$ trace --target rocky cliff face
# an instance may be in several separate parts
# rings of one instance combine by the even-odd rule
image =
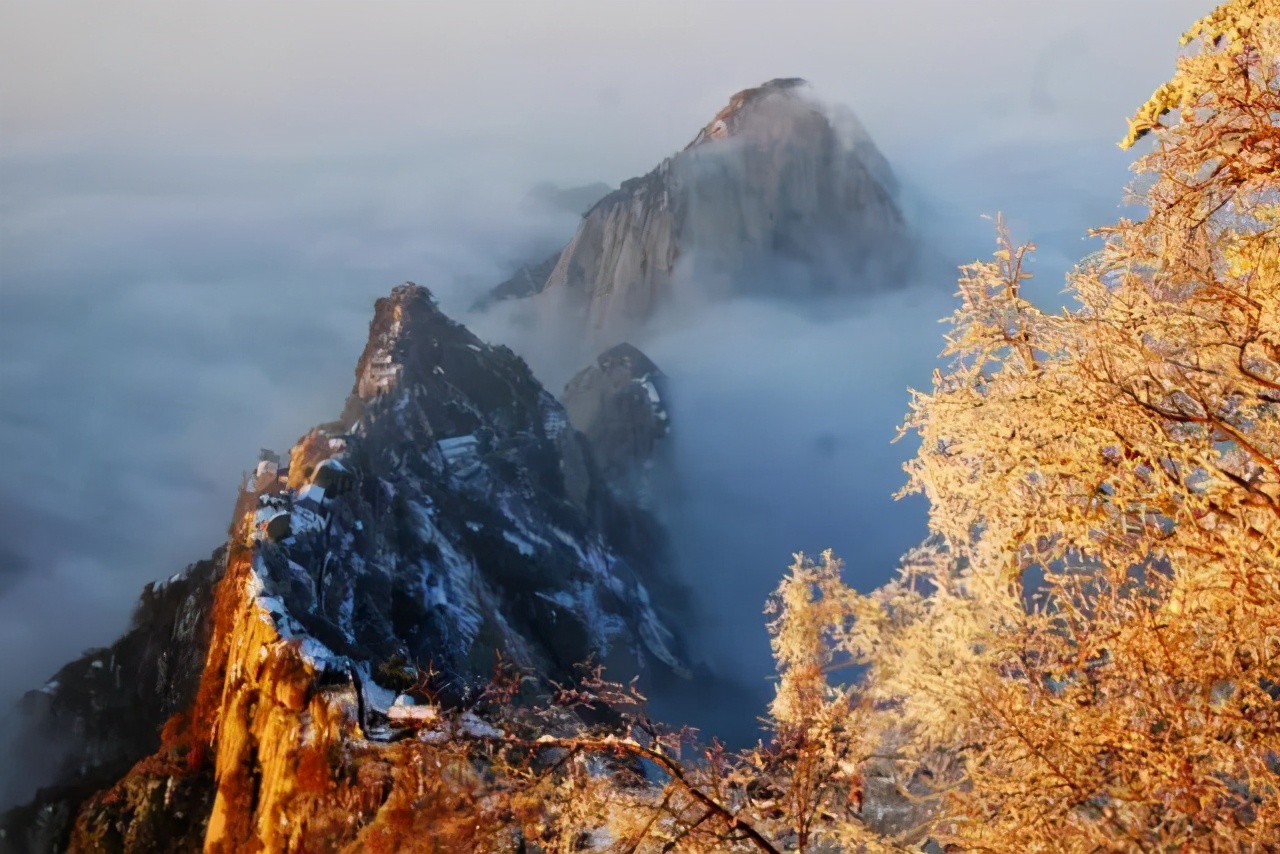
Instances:
[[[193,704],[206,658],[212,626],[213,591],[225,571],[226,551],[220,548],[208,559],[196,563],[162,583],[148,585],[139,600],[128,631],[109,648],[93,650],[63,667],[45,686],[25,696],[18,712],[13,762],[27,772],[27,784],[49,783],[28,806],[9,815],[3,824],[6,834],[0,841],[0,851],[57,851],[79,803],[96,791],[114,783],[138,761],[157,750],[164,721]]]
[[[652,505],[651,475],[659,459],[660,443],[670,432],[670,420],[665,401],[665,377],[655,364],[636,347],[624,343],[611,348],[600,355],[595,363],[575,375],[566,386],[563,398],[570,424],[586,438],[605,478],[615,493],[625,502],[644,507]]]
[[[662,532],[647,514],[618,500],[561,404],[538,384],[524,363],[506,348],[489,346],[441,313],[427,290],[407,283],[379,302],[342,418],[312,430],[294,447],[286,464],[261,465],[239,502],[228,549],[146,594],[133,630],[114,646],[67,667],[28,704],[32,730],[66,730],[78,737],[56,788],[4,821],[3,850],[59,850],[68,838],[72,851],[330,850],[316,840],[342,833],[297,807],[318,754],[367,749],[380,757],[397,695],[412,689],[446,705],[464,701],[492,675],[497,658],[568,685],[578,664],[595,658],[623,679],[642,672],[684,673],[679,643],[657,603],[679,604],[664,572]]]
[[[853,291],[892,283],[909,256],[910,242],[904,220],[893,199],[894,182],[887,163],[851,112],[830,112],[813,100],[803,80],[781,79],[736,94],[686,148],[643,177],[630,180],[593,206],[542,282],[543,268],[528,267],[517,284],[503,283],[501,297],[511,297],[534,290],[566,312],[579,314],[583,325],[604,343],[613,343],[639,328],[683,289],[698,289],[714,297],[749,292],[792,297]]]
[[[433,661],[444,678],[457,685],[488,676],[495,647],[518,663],[551,675],[567,675],[574,663],[609,651],[634,669],[654,660],[677,665],[670,635],[650,606],[647,584],[661,579],[661,566],[649,547],[632,534],[646,522],[611,497],[581,436],[569,426],[563,407],[536,382],[526,365],[507,348],[488,346],[440,312],[425,289],[403,285],[377,304],[368,345],[360,359],[355,390],[340,424],[315,432],[295,450],[289,476],[302,488],[294,499],[290,540],[264,552],[280,583],[300,596],[301,611],[325,627],[308,633],[342,634],[337,651],[370,660]],[[312,524],[296,512],[309,490],[317,493],[321,519]],[[346,472],[333,487],[323,470],[335,462]]]

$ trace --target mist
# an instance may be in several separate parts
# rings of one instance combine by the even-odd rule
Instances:
[[[706,662],[767,694],[768,650],[760,609],[794,552],[836,548],[857,587],[879,585],[925,528],[922,501],[892,502],[911,444],[889,444],[906,406],[906,386],[928,383],[953,288],[954,265],[990,254],[992,229],[979,215],[1005,211],[1016,238],[1038,243],[1034,299],[1060,305],[1063,272],[1094,247],[1084,232],[1115,219],[1131,155],[1114,147],[1128,116],[1171,71],[1179,34],[1211,4],[1178,0],[1042,3],[917,1],[828,4],[338,4],[294,5],[0,6],[0,573],[0,708],[88,647],[108,644],[124,627],[140,587],[208,554],[225,535],[237,483],[261,446],[283,449],[312,424],[335,417],[349,388],[375,298],[406,279],[431,287],[447,311],[526,354],[553,392],[584,362],[555,364],[535,350],[513,307],[475,319],[465,313],[475,296],[571,236],[574,216],[521,203],[544,180],[565,187],[639,176],[687,143],[733,92],[777,76],[805,76],[828,101],[852,107],[896,171],[906,211],[936,257],[910,290],[869,300],[857,311],[823,319],[744,299],[638,342],[673,379],[674,454],[685,494],[672,526],[702,618],[690,629]]]

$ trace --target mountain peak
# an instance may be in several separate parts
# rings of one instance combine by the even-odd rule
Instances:
[[[912,238],[894,199],[894,178],[887,162],[851,111],[828,107],[815,98],[803,78],[778,78],[735,94],[689,144],[645,175],[628,180],[589,209],[572,240],[556,257],[522,269],[523,280],[505,283],[478,304],[527,295],[556,302],[555,312],[581,319],[585,334],[604,347],[636,334],[683,290],[697,288],[703,297],[722,298],[745,293],[796,298],[855,293],[893,285],[910,258]]]
[[[478,354],[485,354],[493,349],[442,312],[432,292],[427,288],[412,282],[406,282],[393,288],[388,296],[376,300],[366,345],[357,363],[356,381],[348,407],[397,392],[408,386],[420,385],[446,373],[448,361],[455,366],[459,358],[466,362],[475,362]]]
[[[731,136],[737,131],[744,115],[750,113],[750,108],[769,96],[778,96],[799,101],[805,100],[803,93],[811,89],[810,83],[802,78],[775,78],[758,86],[744,89],[734,94],[729,101],[699,133],[690,144],[686,146],[686,150],[706,142]]]
[[[654,467],[660,443],[670,433],[670,422],[665,403],[665,375],[643,352],[629,343],[621,343],[601,353],[594,364],[584,369],[572,378],[565,388],[563,401],[570,424],[587,438],[604,478],[616,494],[626,502],[644,507],[651,506],[650,470]]]

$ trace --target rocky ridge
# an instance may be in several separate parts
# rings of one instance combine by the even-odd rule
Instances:
[[[681,645],[658,604],[679,598],[664,576],[662,530],[642,511],[618,501],[596,465],[586,439],[571,427],[564,409],[510,350],[485,344],[441,313],[427,289],[406,283],[378,302],[342,418],[308,432],[284,462],[264,459],[239,501],[228,548],[145,595],[134,630],[115,646],[69,666],[30,700],[33,729],[67,727],[82,735],[56,785],[4,819],[3,851],[70,851],[291,850],[325,832],[298,815],[296,798],[315,750],[372,751],[393,737],[397,697],[412,691],[446,705],[466,702],[491,676],[498,659],[562,684],[573,684],[579,663],[596,659],[625,678],[648,671],[683,675]]]

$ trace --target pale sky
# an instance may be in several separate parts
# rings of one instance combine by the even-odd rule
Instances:
[[[1006,211],[1016,235],[1040,243],[1041,298],[1060,303],[1061,272],[1088,250],[1084,231],[1114,219],[1132,155],[1115,147],[1129,114],[1172,72],[1179,34],[1213,5],[1189,0],[1008,0],[638,3],[22,3],[0,1],[0,448],[0,706],[88,646],[105,644],[123,628],[140,585],[207,554],[225,533],[238,480],[262,444],[280,447],[341,408],[374,298],[407,278],[431,286],[451,311],[572,231],[573,220],[530,219],[517,206],[534,182],[615,184],[645,172],[687,143],[734,92],[775,77],[800,76],[859,115],[905,185],[904,205],[958,264],[991,251],[990,228],[978,216]],[[846,355],[876,364],[874,376],[846,368],[840,387],[855,415],[818,419],[824,435],[849,429],[847,468],[826,461],[764,468],[752,484],[726,478],[742,469],[703,423],[687,432],[700,479],[739,499],[753,488],[822,498],[793,523],[758,496],[742,498],[745,517],[706,526],[728,537],[756,511],[778,530],[751,546],[763,563],[747,568],[741,610],[718,619],[760,626],[758,604],[794,550],[841,546],[864,581],[879,583],[919,525],[920,508],[895,509],[886,496],[901,484],[898,458],[881,449],[905,408],[905,385],[924,381],[940,344],[942,305],[845,330],[865,348]],[[722,360],[688,380],[717,383],[688,412],[734,409],[767,420],[770,389],[735,385],[741,373]],[[786,405],[811,412],[830,405],[819,388],[796,388],[804,347],[788,351]],[[753,316],[726,338],[725,352],[749,354]]]
[[[1177,36],[1210,4],[1185,0],[947,0],[943,2],[854,0],[848,2],[554,3],[299,2],[291,3],[122,4],[4,3],[0,49],[5,71],[0,86],[5,151],[162,148],[288,154],[344,147],[386,148],[428,142],[484,140],[529,159],[549,157],[555,172],[578,172],[585,156],[598,171],[637,173],[702,122],[735,90],[774,76],[806,76],[826,96],[854,107],[884,146],[894,147],[927,135],[939,143],[956,132],[938,120],[989,124],[985,137],[1022,126],[1029,113],[1085,139],[1118,137],[1114,124],[1167,76]]]

